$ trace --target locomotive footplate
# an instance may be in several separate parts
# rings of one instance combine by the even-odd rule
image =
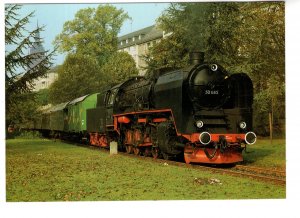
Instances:
[[[184,158],[186,163],[199,163],[220,164],[230,164],[239,162],[243,161],[242,152],[243,151],[232,148],[227,148],[225,151],[221,152],[220,148],[215,149],[213,148],[204,148],[206,149],[190,146],[192,145],[186,145],[184,149]],[[210,154],[213,154],[213,158],[209,157]]]

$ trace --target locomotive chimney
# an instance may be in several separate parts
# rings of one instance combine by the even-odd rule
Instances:
[[[189,55],[190,60],[190,64],[202,64],[204,61],[204,52],[196,51],[192,51],[194,52],[190,52]]]

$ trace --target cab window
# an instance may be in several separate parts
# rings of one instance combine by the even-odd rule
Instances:
[[[107,101],[106,99],[106,105],[109,106],[113,105],[115,97],[117,90],[115,89],[113,90],[111,90],[111,91],[107,93],[107,99],[106,97]]]

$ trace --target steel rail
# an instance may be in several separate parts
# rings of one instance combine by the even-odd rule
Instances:
[[[219,168],[215,166],[208,166],[196,164],[188,164],[181,162],[174,161],[161,159],[154,159],[150,157],[138,156],[130,154],[124,153],[120,153],[124,156],[133,157],[140,159],[144,159],[149,160],[160,163],[176,166],[190,168],[206,170],[223,174],[225,173],[230,175],[244,177],[253,178],[261,181],[270,182],[281,185],[286,185],[286,182],[285,177],[280,177],[269,175],[264,175],[263,173],[253,172],[246,172],[240,171],[233,167],[229,169]],[[269,170],[266,167],[265,171]]]
[[[286,172],[283,170],[271,169],[273,168],[267,167],[259,167],[255,166],[241,165],[236,165],[234,169],[248,172],[252,172],[265,175],[271,176],[284,177],[285,179],[286,175]]]

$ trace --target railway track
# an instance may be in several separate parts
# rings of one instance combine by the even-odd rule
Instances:
[[[282,170],[280,170],[269,168],[258,167],[243,165],[236,165],[235,168],[236,170],[246,172],[261,174],[267,176],[282,178],[285,178],[286,176],[286,172]]]
[[[236,165],[236,166],[230,169],[224,169],[223,171],[229,174],[247,177],[255,179],[262,181],[271,182],[280,185],[286,185],[286,180],[285,173],[284,171],[274,170],[267,168],[253,167],[242,165]]]
[[[252,178],[260,181],[269,182],[280,185],[286,185],[285,172],[283,171],[278,170],[274,170],[267,168],[254,167],[250,166],[241,165],[237,165],[230,168],[227,168],[215,166],[210,166],[195,164],[188,164],[181,162],[159,159],[154,159],[150,157],[137,156],[129,154],[123,153],[122,154],[122,155],[130,157],[135,157],[135,158],[151,160],[155,162],[182,167],[198,169],[210,171],[215,173],[226,174],[242,177]]]
[[[286,175],[285,171],[279,170],[275,170],[270,168],[258,167],[242,165],[236,165],[229,168],[229,167],[212,166],[195,164],[187,164],[183,162],[174,161],[170,160],[159,159],[155,159],[151,157],[139,156],[132,154],[128,154],[124,152],[119,152],[120,155],[149,161],[153,161],[159,163],[167,165],[179,166],[180,167],[198,169],[210,171],[215,173],[226,174],[242,177],[252,178],[258,180],[258,181],[271,182],[275,184],[282,185],[286,185]],[[75,143],[79,146],[84,146],[93,149],[98,149],[109,154],[109,150],[108,150],[93,146],[88,146]]]

